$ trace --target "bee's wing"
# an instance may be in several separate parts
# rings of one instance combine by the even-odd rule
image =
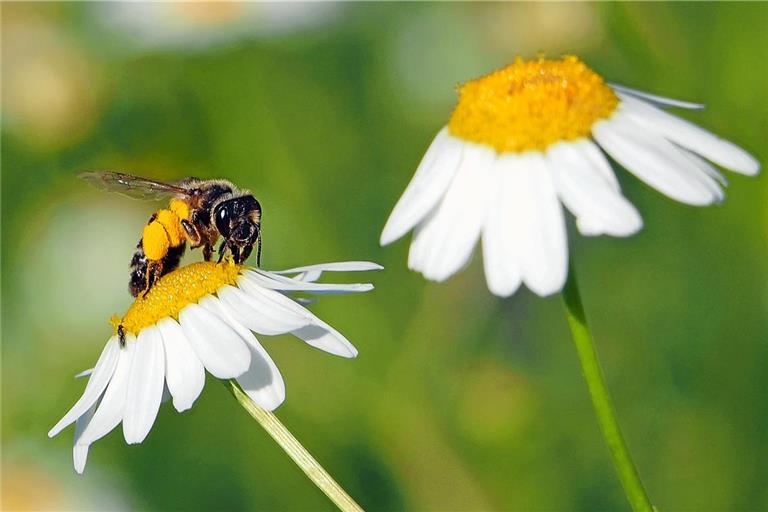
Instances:
[[[78,174],[79,177],[99,189],[115,192],[134,198],[145,199],[156,199],[173,195],[187,195],[191,193],[188,189],[172,184],[162,182],[118,172],[108,171],[91,171]]]

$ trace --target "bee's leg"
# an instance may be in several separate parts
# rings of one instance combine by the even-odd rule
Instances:
[[[213,251],[213,247],[209,243],[205,243],[203,247],[203,253],[204,261],[211,261],[211,259]]]
[[[147,273],[147,282],[146,287],[141,297],[145,297],[152,287],[158,278],[162,275],[163,265],[162,260],[152,260],[148,262]]]
[[[247,260],[251,253],[253,248],[253,245],[247,245],[242,248],[242,251],[240,255],[240,261],[243,262]]]
[[[260,267],[260,263],[262,250],[262,238],[260,233],[257,240],[257,266]]]
[[[120,348],[125,348],[126,344],[126,339],[124,327],[121,323],[117,329],[119,344]]]
[[[226,240],[223,240],[220,245],[218,251],[219,255],[217,263],[221,263],[222,260],[226,251],[228,245]]]
[[[188,220],[184,219],[181,220],[181,224],[184,229],[191,244],[193,248],[199,246],[201,242],[201,236],[199,232],[193,223]]]
[[[241,260],[240,254],[240,250],[239,246],[233,244],[231,245],[230,246],[230,250],[235,264],[240,264]]]

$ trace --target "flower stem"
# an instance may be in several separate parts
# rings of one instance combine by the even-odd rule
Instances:
[[[320,490],[343,512],[362,512],[362,509],[325,470],[279,420],[275,415],[259,406],[246,394],[235,380],[223,381],[238,402],[267,432]]]
[[[635,512],[650,512],[654,510],[646,493],[621,432],[598,359],[592,336],[587,324],[576,279],[575,270],[571,264],[563,292],[567,319],[582,368],[592,402],[600,427],[628,501]]]

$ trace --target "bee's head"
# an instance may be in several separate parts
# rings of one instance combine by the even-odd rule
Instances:
[[[217,229],[231,249],[238,248],[238,251],[232,251],[237,263],[246,259],[250,254],[254,244],[258,241],[260,234],[260,227],[261,209],[257,200],[249,195],[223,201],[214,208],[214,221]]]

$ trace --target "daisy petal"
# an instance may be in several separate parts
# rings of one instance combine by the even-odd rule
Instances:
[[[591,142],[584,139],[579,141],[565,142],[552,145],[547,149],[546,158],[555,186],[562,201],[577,218],[578,227],[583,234],[592,235],[607,234],[615,236],[626,236],[636,233],[642,226],[642,220],[635,207],[604,179],[603,172],[593,166],[590,158],[586,156],[585,146],[592,146]]]
[[[621,94],[623,109],[627,116],[649,131],[659,134],[673,142],[698,154],[725,168],[750,176],[756,175],[759,171],[760,165],[756,159],[742,148],[690,122],[672,115],[641,100]]]
[[[383,230],[380,240],[381,245],[386,245],[401,237],[423,219],[437,204],[447,189],[457,170],[462,155],[462,142],[452,137],[445,126],[437,135],[427,151],[411,181],[394,208]]]
[[[428,280],[443,281],[449,277],[467,263],[479,238],[482,226],[485,221],[489,170],[492,166],[496,156],[495,152],[490,148],[476,144],[465,142],[463,157],[456,175],[443,200],[432,215],[419,227],[411,247],[414,254],[409,257],[413,269],[421,272]]]
[[[250,352],[245,342],[234,329],[225,323],[221,318],[205,309],[197,304],[189,304],[179,313],[179,322],[187,339],[205,367],[214,376],[221,379],[235,378],[246,372],[250,365]]]
[[[285,384],[279,370],[271,358],[251,332],[233,318],[227,309],[219,300],[213,297],[206,297],[200,301],[200,305],[225,320],[246,341],[251,354],[250,366],[246,372],[237,378],[239,384],[252,400],[265,409],[271,411],[277,408],[285,400]]]
[[[509,220],[516,214],[514,205],[504,195],[504,184],[507,178],[507,169],[497,161],[491,172],[489,183],[489,208],[482,236],[484,268],[487,283],[490,291],[497,296],[506,297],[512,295],[519,287],[521,283],[521,278],[517,250],[513,239],[508,232]]]
[[[367,292],[373,289],[373,285],[369,283],[333,284],[306,282],[274,274],[256,269],[252,269],[244,272],[240,279],[245,278],[254,284],[263,288],[281,291],[299,291],[321,295],[328,295],[343,294]]]
[[[123,418],[126,402],[129,379],[135,351],[136,337],[129,333],[126,337],[126,346],[121,351],[115,372],[96,412],[81,437],[81,443],[89,445],[110,432],[118,425]]]
[[[704,104],[684,101],[656,95],[612,83],[608,83],[622,99],[628,95],[637,98],[656,104],[664,106],[675,107],[687,109],[698,110],[706,108]]]
[[[500,157],[498,164],[504,179],[501,185],[503,195],[510,204],[508,216],[503,219],[507,224],[511,242],[515,245],[523,281],[532,291],[541,296],[545,296],[559,291],[563,286],[567,272],[567,244],[563,212],[553,184],[550,172],[541,153],[531,152],[519,156],[507,155]]]
[[[162,339],[165,352],[166,372],[166,381],[168,390],[173,398],[173,404],[175,409],[180,412],[190,409],[202,391],[205,383],[205,373],[203,365],[188,341],[180,325],[171,318],[165,318],[157,323]]]
[[[156,326],[150,326],[140,332],[135,343],[135,350],[128,380],[128,386],[123,421],[123,432],[125,440],[128,444],[141,443],[147,436],[156,418],[162,398],[165,369],[164,350],[160,333]]]
[[[359,271],[380,270],[384,268],[380,265],[372,262],[362,261],[347,261],[345,262],[337,262],[318,264],[299,267],[278,271],[261,271],[267,274],[296,274],[313,271]]]
[[[269,335],[277,335],[287,333],[308,324],[308,319],[301,315],[297,315],[270,301],[264,299],[262,295],[247,293],[243,290],[232,286],[227,286],[217,290],[217,295],[227,306],[233,317],[240,323],[257,333]]]
[[[83,414],[96,402],[103,392],[112,376],[118,361],[119,348],[117,336],[113,336],[107,343],[99,358],[92,374],[87,383],[83,394],[80,398],[58,423],[48,432],[48,437],[53,437]]]
[[[75,375],[75,379],[78,379],[90,376],[93,372],[93,368],[92,368],[85,370]]]
[[[86,465],[89,448],[89,444],[82,444],[80,440],[83,432],[89,424],[95,412],[98,402],[96,402],[81,416],[76,420],[73,447],[73,463],[75,471],[79,474],[82,474]]]
[[[671,198],[687,204],[698,205],[707,205],[722,199],[722,191],[715,181],[698,167],[669,141],[640,125],[624,114],[618,112],[609,119],[595,123],[592,129],[593,135],[602,148],[624,167],[651,186]]]
[[[250,297],[260,296],[263,301],[272,303],[272,305],[280,307],[283,311],[283,315],[289,314],[296,318],[304,318],[302,327],[290,331],[310,345],[330,353],[344,357],[354,357],[358,354],[354,346],[341,334],[301,305],[289,298],[272,290],[265,289],[247,280],[242,280],[240,284]]]
[[[315,316],[313,320],[313,324],[291,332],[309,345],[334,355],[347,358],[353,358],[357,356],[358,352],[356,348],[340,333],[335,329]]]

